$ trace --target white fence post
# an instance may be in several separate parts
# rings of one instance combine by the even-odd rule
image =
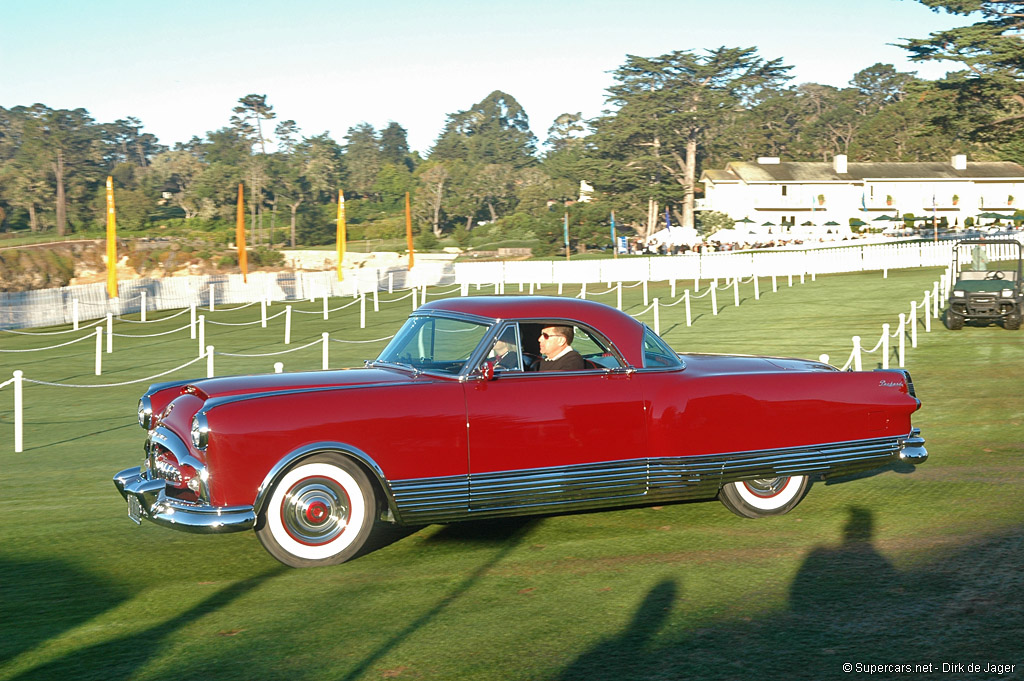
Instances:
[[[899,335],[897,351],[898,355],[898,367],[903,368],[905,364],[905,329],[906,317],[905,313],[900,313],[899,318]]]
[[[273,368],[274,366],[274,372],[275,374],[279,374],[283,373],[283,366],[284,368],[283,362],[278,361],[274,363]]]
[[[388,275],[388,293],[391,294],[393,293],[393,281],[394,277],[393,272],[389,272]]]
[[[103,331],[102,326],[97,325],[96,328],[96,342],[95,365],[95,375],[101,375],[102,367],[102,360],[103,346],[102,337]]]
[[[588,299],[587,298],[587,283],[583,282],[581,286],[580,298],[584,300]]]
[[[777,282],[777,275],[773,273],[771,277],[772,281],[772,291],[773,293],[777,293],[778,289]]]
[[[361,330],[366,328],[366,298],[365,294],[360,294],[360,326]]]
[[[700,277],[695,277],[694,280],[694,293],[699,292],[700,281]]]
[[[211,346],[206,346],[207,364],[207,378],[211,378],[214,377],[214,346],[210,345]]]
[[[414,286],[411,290],[411,303],[412,311],[415,311],[417,308],[418,298],[416,290]]]
[[[932,316],[935,318],[939,318],[939,282],[935,281],[933,284],[932,294],[933,310]]]
[[[739,277],[734,277],[734,306],[738,307],[740,303],[739,290]]]
[[[328,301],[328,297],[326,293],[324,293],[322,301],[323,303],[322,308],[322,312],[323,320],[328,320],[329,318]]]
[[[285,327],[284,344],[290,344],[291,334],[292,306],[288,304],[285,309]]]
[[[648,284],[647,280],[643,280],[642,282],[643,304],[646,308],[649,304],[648,289]]]
[[[861,342],[861,336],[852,336],[853,348],[853,365],[855,371],[862,371]]]
[[[106,332],[107,336],[106,341],[106,350],[107,354],[111,354],[113,350],[112,318],[112,313],[108,312],[106,316]]]
[[[654,321],[654,329],[656,334],[660,336],[660,322],[659,299],[654,297],[653,301]]]
[[[425,283],[422,287],[422,290],[421,305],[426,304],[428,299],[427,296],[427,286]]]
[[[619,280],[617,288],[617,307],[621,312],[622,308],[622,282]]]
[[[147,322],[147,292],[142,290],[141,295],[141,316],[140,318],[142,322]]]
[[[922,307],[924,324],[925,324],[925,332],[930,334],[931,328],[931,316],[930,291],[925,290],[924,294],[923,305]]]
[[[671,277],[670,282],[670,296],[673,300],[676,296],[676,279]]]
[[[759,283],[758,278],[756,274],[753,277],[754,288],[755,296],[755,300],[760,300]]]
[[[199,357],[202,357],[205,350],[205,315],[199,315],[198,322],[198,337]]]
[[[890,326],[887,322],[882,325],[883,332],[882,343],[882,369],[889,369],[889,357],[890,345],[889,338]]]
[[[73,330],[79,330],[79,302],[76,297],[72,302],[72,314]]]
[[[209,310],[214,312],[215,308],[215,285],[210,283],[209,288]]]
[[[379,311],[379,304],[378,291],[376,285],[372,291],[373,303],[373,309],[375,313]]]
[[[916,313],[917,305],[916,301],[912,301],[910,305],[911,342],[911,348],[917,348],[917,320]]]
[[[194,302],[190,304],[190,338],[195,340],[196,336],[196,323],[197,319],[196,310],[196,305]]]
[[[711,299],[713,311],[713,315],[716,316],[718,315],[717,302],[717,282],[713,281],[711,284]]]
[[[328,370],[329,366],[329,336],[328,332],[323,332],[322,335],[323,344],[322,351],[322,370]]]
[[[792,273],[787,274],[788,280],[788,287],[792,287],[793,283],[793,277]]]
[[[686,324],[688,328],[692,325],[691,318],[690,293],[688,289],[684,291],[684,301],[686,320]]]
[[[267,328],[267,302],[266,298],[262,298],[260,302],[261,316],[261,328]]]
[[[469,283],[462,283],[460,286],[460,297],[468,297],[469,293]]]
[[[14,417],[15,421],[14,436],[15,442],[14,447],[15,453],[23,452],[23,370],[13,370],[14,392]]]

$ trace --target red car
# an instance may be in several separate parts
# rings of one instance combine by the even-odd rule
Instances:
[[[153,385],[140,401],[139,421],[148,432],[143,465],[118,472],[113,481],[127,501],[129,517],[187,531],[207,533],[254,529],[263,546],[282,563],[297,567],[340,563],[357,554],[377,522],[417,525],[502,516],[551,513],[718,497],[732,512],[752,518],[785,513],[800,503],[812,480],[878,468],[898,461],[922,463],[928,455],[910,417],[920,406],[907,371],[842,372],[819,362],[794,359],[676,353],[647,326],[611,307],[591,301],[538,297],[471,297],[430,302],[414,312],[377,359],[360,369],[218,378]],[[542,333],[551,326],[568,327],[585,368],[571,371],[536,371]]]

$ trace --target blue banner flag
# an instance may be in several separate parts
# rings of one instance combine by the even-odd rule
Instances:
[[[569,247],[569,243],[568,220],[568,216],[567,211],[564,216],[564,242],[567,249]]]
[[[616,241],[616,229],[614,211],[611,211],[610,216],[610,231],[613,247]]]
[[[671,235],[671,230],[672,226],[671,225],[670,212],[668,206],[665,209],[665,221],[666,229]]]

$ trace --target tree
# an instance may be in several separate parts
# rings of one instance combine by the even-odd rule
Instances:
[[[249,94],[239,99],[239,105],[233,109],[234,115],[231,119],[231,124],[239,130],[254,143],[259,145],[262,154],[266,154],[266,143],[267,139],[264,135],[262,129],[262,122],[273,120],[276,116],[271,105],[267,104],[265,95]]]
[[[768,92],[772,92],[788,79],[788,68],[778,60],[766,61],[757,56],[755,48],[721,48],[698,55],[684,49],[649,59],[629,54],[625,64],[613,73],[617,83],[608,89],[607,102],[619,108],[593,122],[592,159],[588,169],[595,174],[595,187],[612,193],[626,191],[646,193],[648,218],[643,235],[653,232],[658,200],[671,199],[682,204],[682,226],[693,226],[693,197],[698,161],[698,150],[724,113],[742,107],[749,108]]]
[[[364,122],[349,129],[345,138],[346,142],[344,153],[347,179],[346,186],[359,195],[368,198],[374,197],[374,184],[382,164],[380,142],[374,127],[368,123]]]
[[[395,165],[405,165],[409,171],[413,170],[412,164],[409,158],[410,151],[407,139],[407,132],[401,125],[391,120],[387,127],[381,131],[379,138],[379,145],[381,161]]]
[[[1024,41],[1020,38],[1024,27],[1024,13],[1020,0],[918,0],[935,11],[966,16],[978,12],[983,19],[970,25],[930,34],[927,38],[905,40],[901,46],[910,51],[912,61],[950,61],[962,66],[963,70],[949,74],[936,84],[947,96],[948,108],[936,117],[936,123],[959,136],[973,141],[1016,145],[1024,128]]]
[[[496,90],[469,109],[449,115],[444,129],[430,152],[430,158],[434,160],[460,160],[475,163],[506,164],[518,169],[535,163],[536,138],[530,130],[528,116],[518,102],[509,94]]]
[[[418,214],[425,214],[431,225],[432,232],[436,238],[440,238],[442,234],[441,221],[443,200],[445,193],[445,185],[449,178],[449,170],[444,164],[431,162],[422,166],[417,174],[417,178],[419,189],[415,192],[416,202],[415,209]]]

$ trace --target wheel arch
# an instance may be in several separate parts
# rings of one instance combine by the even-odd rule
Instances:
[[[367,475],[379,499],[385,503],[397,522],[401,523],[400,515],[389,485],[383,471],[373,458],[358,448],[345,443],[335,442],[319,442],[303,446],[290,452],[279,460],[264,478],[258,489],[255,501],[253,505],[255,516],[259,518],[276,484],[287,471],[299,462],[321,454],[334,454],[342,456],[356,463]],[[378,508],[375,512],[380,513]]]

